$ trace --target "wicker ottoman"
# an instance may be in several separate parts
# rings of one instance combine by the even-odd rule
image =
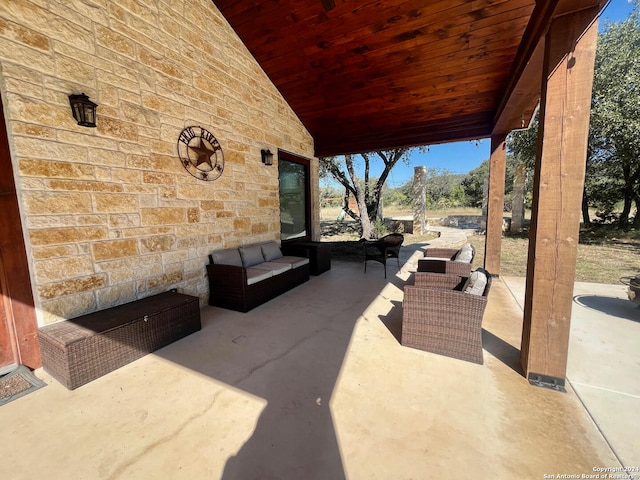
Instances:
[[[68,389],[72,390],[175,341],[201,329],[199,302],[199,298],[170,291],[125,304],[46,326],[39,329],[38,334],[42,356],[43,368]]]

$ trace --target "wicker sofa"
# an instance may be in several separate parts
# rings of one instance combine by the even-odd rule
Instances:
[[[427,248],[424,252],[424,258],[418,260],[417,272],[427,272],[452,274],[469,277],[473,260],[475,256],[475,249],[472,245],[467,243],[461,249],[451,248]]]
[[[277,242],[267,242],[267,243],[217,251],[210,254],[207,269],[210,290],[209,305],[246,312],[309,280],[309,259],[295,256],[284,256]]]
[[[479,364],[483,364],[482,335],[482,321],[491,284],[491,276],[486,270],[479,268],[468,277],[462,277],[457,275],[422,272],[415,273],[415,284],[404,286],[403,315],[401,341],[402,345]]]

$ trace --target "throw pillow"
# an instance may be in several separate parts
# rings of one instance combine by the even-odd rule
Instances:
[[[242,263],[244,267],[250,267],[257,264],[264,262],[264,258],[262,252],[261,245],[254,245],[256,246],[244,247],[239,248],[240,255],[242,259]]]
[[[466,243],[460,250],[456,256],[454,260],[469,263],[472,261],[474,252],[473,247],[473,246],[468,243]]]
[[[485,289],[487,284],[487,276],[482,272],[478,270],[472,272],[463,288],[463,292],[475,295],[483,295]]]
[[[276,242],[269,242],[261,245],[262,253],[265,261],[270,261],[284,257],[280,249],[280,248]]]

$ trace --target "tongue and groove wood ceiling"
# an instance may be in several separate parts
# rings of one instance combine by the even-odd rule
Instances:
[[[558,4],[567,4],[575,8],[599,2],[592,0],[557,1],[545,0],[298,0],[213,0],[216,5],[314,138],[316,155],[323,156],[488,137],[495,129],[497,115],[510,111],[509,128],[520,127],[515,121],[530,115],[537,99],[540,77],[528,81],[518,107],[509,111],[509,95],[519,88],[516,81],[529,66],[532,55],[540,64],[541,50],[538,44]]]

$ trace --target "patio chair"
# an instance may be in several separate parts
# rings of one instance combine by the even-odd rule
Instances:
[[[473,260],[475,256],[475,249],[472,244],[467,243],[461,249],[449,248],[429,248],[425,250],[423,259],[418,260],[417,272],[428,272],[454,274],[466,277],[469,277]]]
[[[479,268],[468,277],[462,277],[457,275],[420,272],[415,273],[415,284],[404,286],[403,315],[401,341],[402,345],[479,364],[483,364],[482,335],[482,321],[491,284],[491,276],[486,270]]]
[[[368,241],[364,243],[365,255],[365,274],[367,270],[367,260],[373,260],[382,263],[384,267],[384,275],[386,280],[386,268],[387,258],[396,258],[398,263],[398,268],[400,268],[399,256],[400,248],[404,240],[404,235],[397,233],[392,233],[374,241]]]

